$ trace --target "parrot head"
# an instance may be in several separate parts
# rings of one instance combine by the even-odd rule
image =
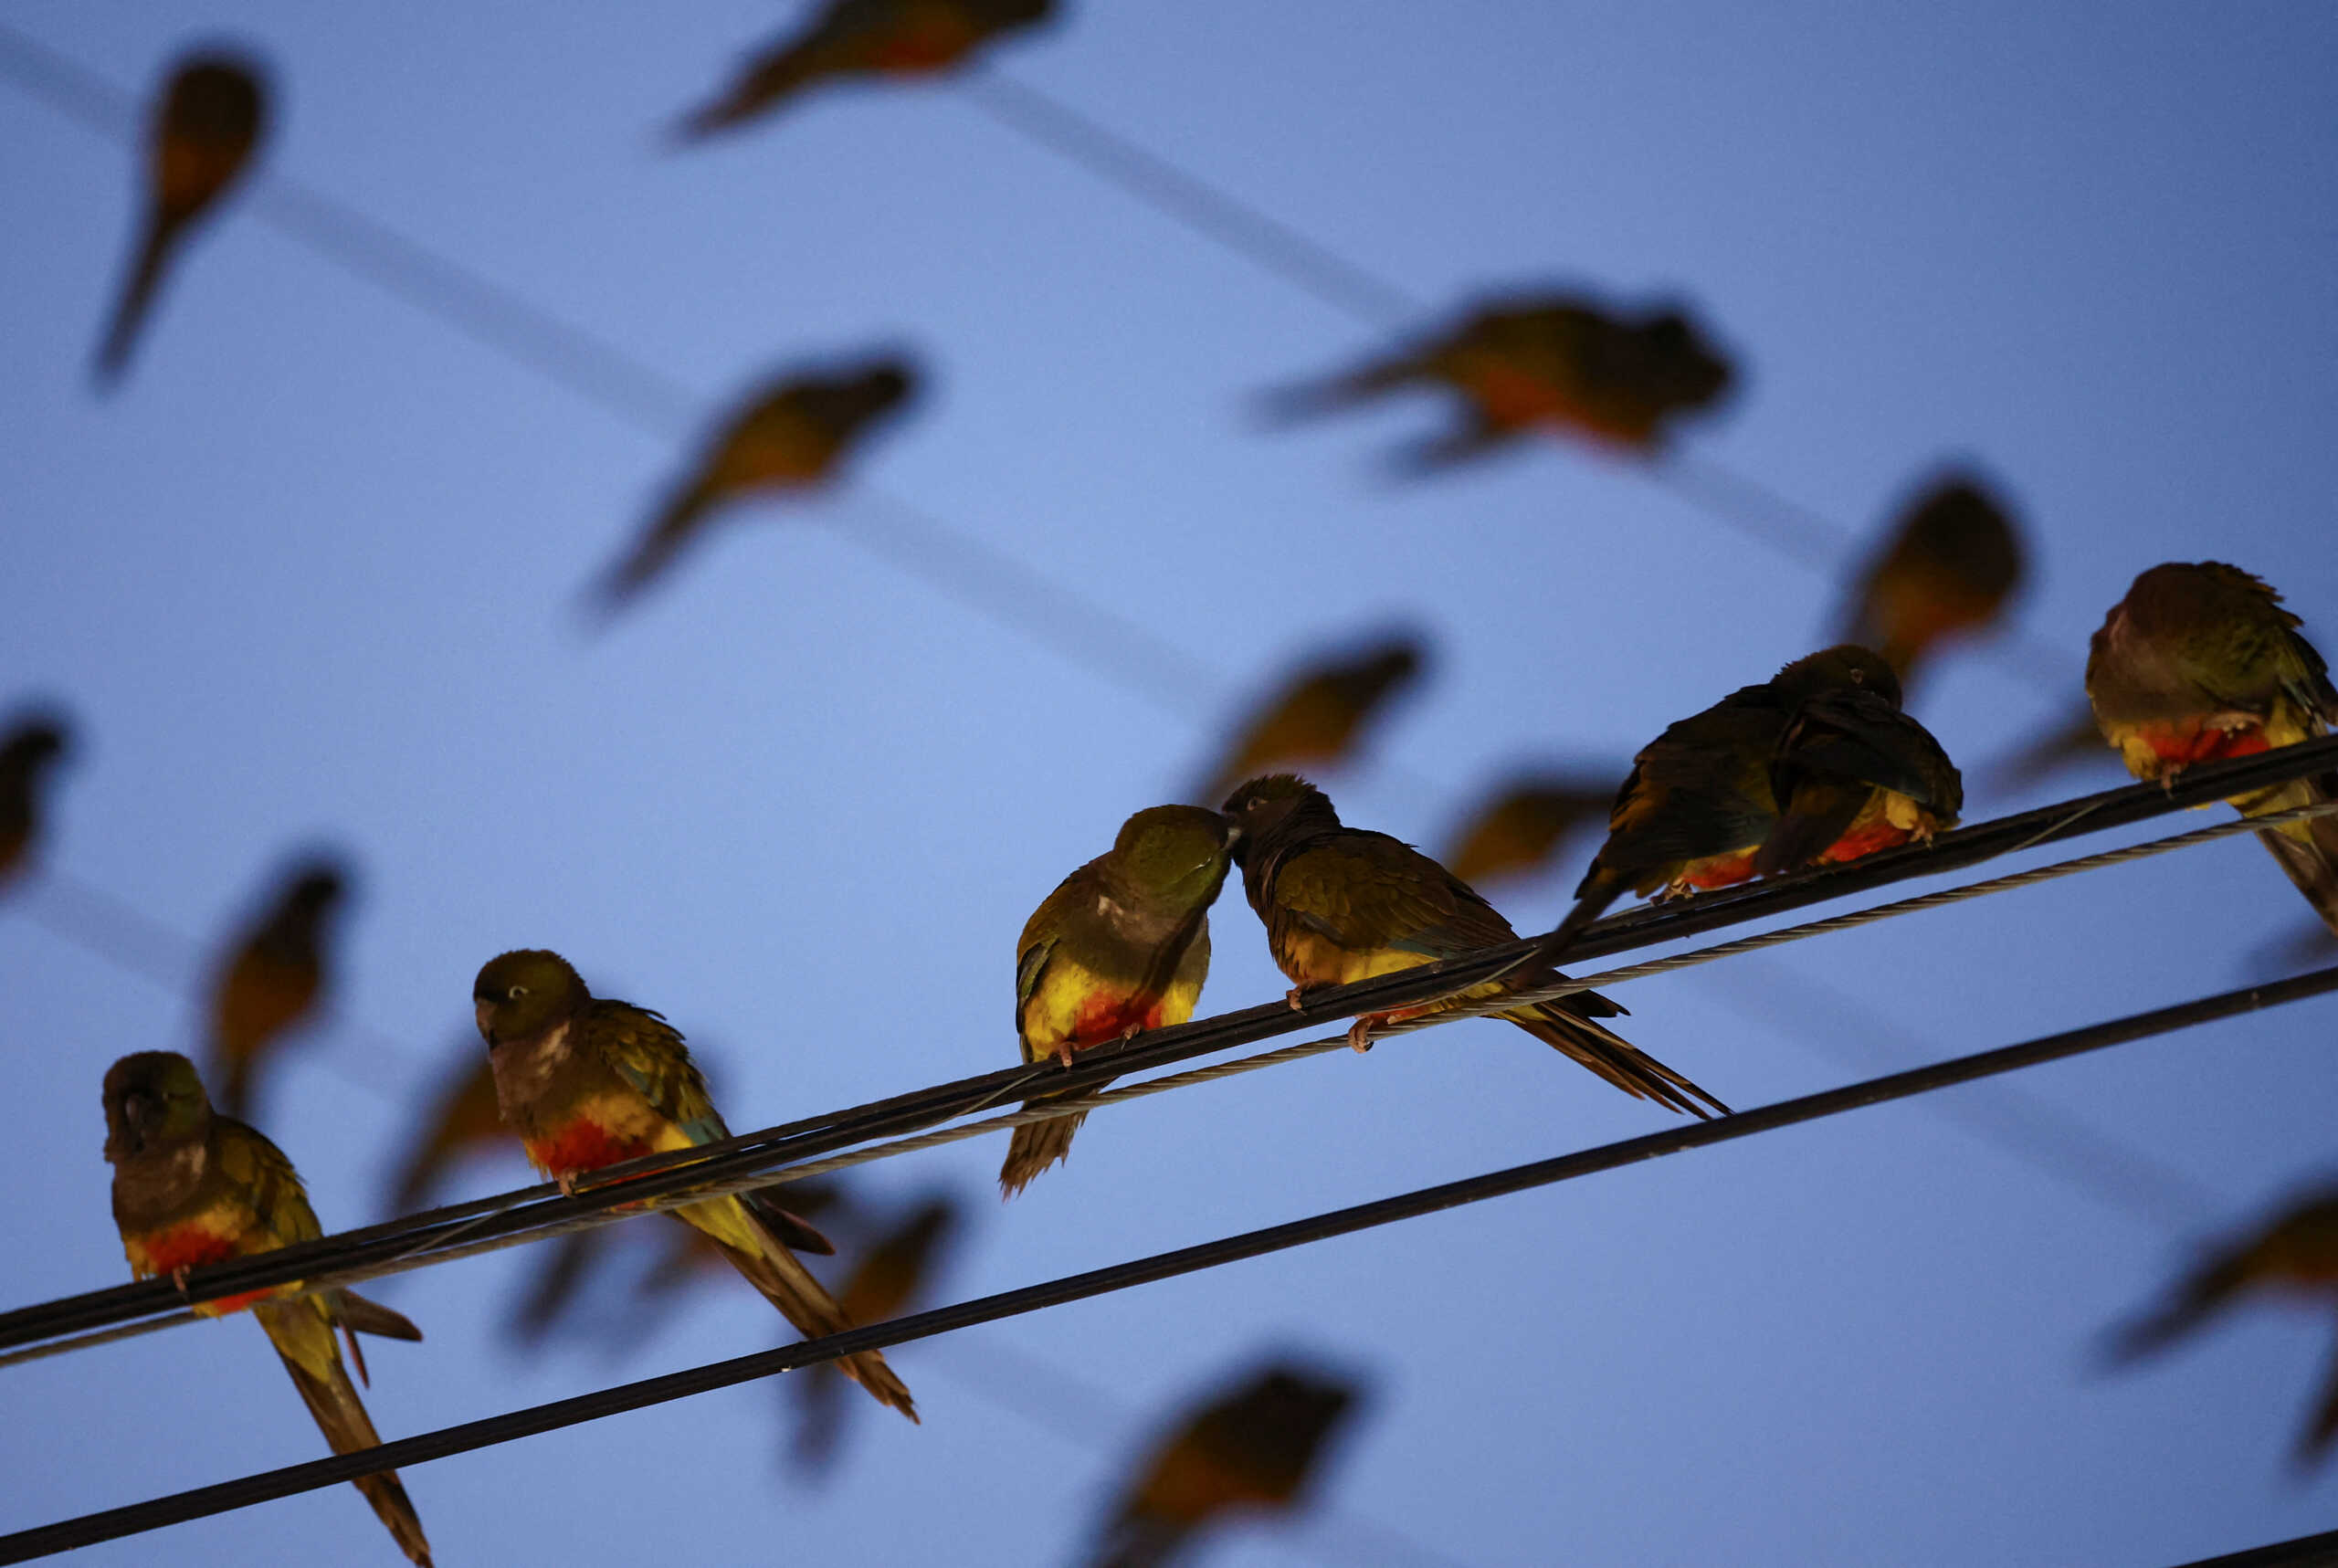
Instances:
[[[1215,900],[1229,868],[1232,844],[1238,831],[1226,817],[1202,807],[1173,805],[1148,808],[1132,815],[1121,828],[1111,852],[1117,867],[1129,881],[1149,892],[1169,896],[1181,904],[1206,905]]]
[[[1237,788],[1222,808],[1237,836],[1233,851],[1237,863],[1243,863],[1248,848],[1263,836],[1273,832],[1289,823],[1338,827],[1340,822],[1329,798],[1309,782],[1295,774],[1270,774],[1255,778]]]
[[[916,368],[906,359],[890,358],[877,362],[858,375],[836,384],[840,402],[849,409],[855,423],[876,416],[908,400],[917,390]]]
[[[150,1050],[123,1057],[108,1070],[102,1090],[108,1133],[104,1152],[107,1162],[116,1163],[145,1154],[152,1148],[180,1143],[202,1135],[213,1113],[195,1065],[184,1055]]]
[[[304,868],[286,896],[286,907],[311,915],[321,915],[337,904],[347,891],[347,879],[340,869],[329,862],[319,861]]]
[[[1859,687],[1881,696],[1896,710],[1902,701],[1901,682],[1889,663],[1879,654],[1858,644],[1844,644],[1808,655],[1784,667],[1770,683],[1794,705],[1826,691]]]
[[[0,773],[14,767],[28,773],[63,754],[68,745],[68,733],[59,721],[38,716],[23,722],[0,740]]]
[[[517,950],[501,954],[483,966],[474,984],[474,999],[479,1030],[490,1047],[538,1035],[576,1013],[591,997],[578,973],[559,954],[544,950]]]

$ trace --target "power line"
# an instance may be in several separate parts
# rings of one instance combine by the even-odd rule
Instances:
[[[2338,1563],[2338,1530],[2183,1564],[2180,1568],[2326,1568]]]
[[[1144,1035],[1122,1050],[1090,1052],[1067,1071],[1048,1065],[1006,1068],[598,1172],[565,1198],[550,1184],[459,1204],[194,1271],[186,1296],[157,1279],[0,1313],[0,1348],[36,1345],[207,1300],[305,1281],[311,1289],[406,1269],[601,1222],[609,1213],[745,1190],[882,1156],[876,1152],[839,1152],[875,1140],[903,1137],[917,1147],[1183,1086],[1164,1079],[1097,1093],[1107,1081],[1363,1013],[1392,1010],[1444,996],[1504,972],[1535,945],[1524,941],[1322,992],[1297,1007],[1274,1003]],[[1956,868],[1981,858],[2147,817],[2305,773],[2338,762],[2338,736],[2189,769],[2172,787],[2141,784],[1984,824],[1839,869],[1804,875],[1739,893],[1615,916],[1590,928],[1577,951],[1601,954],[1774,914],[1885,882]],[[1530,991],[1421,1019],[1423,1027],[1527,999],[1649,974],[1987,891],[1980,883]],[[2257,821],[2240,820],[1993,879],[1998,888],[2258,828]],[[1021,1097],[1041,1080],[1063,1097],[1053,1105],[938,1133],[923,1130]],[[1335,1048],[1336,1036],[1185,1075],[1193,1082]],[[8,1357],[50,1353],[68,1342]]]
[[[385,1469],[403,1468],[862,1352],[888,1348],[1495,1198],[1807,1122],[2338,991],[2338,965],[2284,981],[2226,992],[1741,1112],[1358,1205],[826,1336],[461,1424],[349,1454],[316,1459],[0,1537],[0,1563],[16,1563],[335,1485]]]

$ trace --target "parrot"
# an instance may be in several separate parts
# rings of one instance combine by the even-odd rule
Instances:
[[[2202,1326],[2245,1294],[2282,1292],[2338,1301],[2338,1190],[2326,1190],[2305,1196],[2248,1238],[2217,1252],[2175,1286],[2158,1307],[2114,1331],[2109,1342],[2113,1363],[2128,1363],[2160,1351]],[[2338,1365],[2334,1365],[2310,1424],[2299,1441],[2295,1456],[2301,1463],[2317,1458],[2338,1434]]]
[[[1564,839],[1580,825],[1596,818],[1613,799],[1613,785],[1579,775],[1535,773],[1508,780],[1489,795],[1457,832],[1448,852],[1440,857],[1461,879],[1473,883],[1492,879],[1526,875],[1541,868]]]
[[[1277,764],[1333,766],[1350,755],[1364,730],[1384,711],[1386,704],[1419,679],[1427,649],[1420,637],[1401,634],[1382,639],[1349,657],[1336,656],[1311,661],[1293,670],[1251,714],[1199,795],[1205,801],[1217,801],[1241,781]]]
[[[260,920],[244,932],[212,988],[209,1017],[210,1065],[222,1082],[220,1108],[232,1117],[247,1114],[253,1105],[262,1066],[283,1037],[312,1021],[329,980],[331,922],[346,892],[346,877],[340,866],[319,858],[300,865]]]
[[[392,1181],[391,1212],[403,1215],[418,1209],[455,1163],[466,1154],[505,1143],[491,1066],[472,1049],[466,1049],[458,1071],[447,1077],[422,1126],[421,1136]]]
[[[1295,1007],[1308,990],[1359,981],[1516,941],[1509,921],[1463,881],[1433,859],[1390,836],[1345,826],[1322,792],[1297,775],[1273,773],[1246,783],[1225,805],[1238,833],[1234,850],[1249,902],[1267,929],[1270,952],[1294,986],[1290,997]],[[1701,1118],[1728,1107],[1595,1021],[1626,1012],[1606,997],[1586,991],[1500,1015],[1628,1094]],[[1354,1049],[1368,1050],[1374,1028],[1437,1010],[1434,1003],[1357,1017],[1348,1034]],[[1506,977],[1501,986],[1482,985],[1465,994],[1466,1000],[1564,979],[1553,970],[1525,966]]]
[[[778,380],[765,386],[725,426],[629,553],[611,568],[598,590],[599,609],[606,615],[620,609],[666,569],[718,506],[757,491],[803,491],[825,484],[871,426],[912,396],[918,382],[915,367],[900,358],[882,358],[856,370],[831,375],[807,374]]]
[[[69,732],[61,720],[45,714],[24,718],[0,738],[0,889],[31,868],[42,837],[42,795],[48,770],[69,752]]]
[[[1734,379],[1730,364],[1687,314],[1670,306],[1629,317],[1574,295],[1535,294],[1486,301],[1441,335],[1428,337],[1325,383],[1274,395],[1269,407],[1283,417],[1306,417],[1416,384],[1441,384],[1459,394],[1467,408],[1459,426],[1413,449],[1407,466],[1419,469],[1440,468],[1481,455],[1537,426],[1558,430],[1646,457],[1664,449],[1677,420],[1717,406]]]
[[[323,1234],[292,1164],[275,1144],[251,1127],[213,1110],[194,1063],[174,1052],[147,1051],[121,1058],[107,1072],[103,1085],[107,1161],[113,1166],[112,1207],[127,1258],[137,1279],[168,1275],[184,1288],[187,1270],[317,1238]],[[360,1379],[367,1377],[357,1333],[418,1342],[423,1335],[405,1316],[345,1289],[281,1300],[268,1289],[201,1303],[194,1310],[208,1318],[249,1308],[266,1333],[334,1453],[345,1454],[378,1446],[381,1441],[349,1376],[334,1332],[345,1337]],[[396,1474],[385,1469],[353,1481],[409,1561],[427,1568],[432,1560],[422,1525]]]
[[[1880,656],[1855,645],[1840,645],[1790,662],[1768,681],[1739,689],[1708,709],[1672,724],[1639,752],[1610,809],[1608,836],[1576,889],[1576,903],[1556,929],[1538,942],[1534,962],[1553,962],[1626,890],[1670,897],[1741,883],[1754,876],[1757,858],[1778,821],[1771,772],[1777,747],[1796,712],[1811,698],[1867,686],[1898,686]]]
[[[689,115],[676,132],[680,141],[697,142],[777,110],[790,100],[823,80],[871,76],[910,78],[938,75],[959,66],[989,39],[1039,26],[1055,11],[1052,0],[829,0],[827,8],[807,26],[752,55],[721,94]]]
[[[2101,732],[2090,704],[2081,698],[2074,698],[2067,710],[2058,714],[2048,728],[2040,729],[2017,751],[2000,756],[1992,767],[1992,784],[1998,793],[2010,794],[2027,789],[2075,763],[2107,763]]]
[[[2101,734],[2136,778],[2171,783],[2190,763],[2259,752],[2327,735],[2338,713],[2338,700],[2322,658],[2299,632],[2300,622],[2268,584],[2234,565],[2206,562],[2161,564],[2142,573],[2091,639],[2085,688]],[[2324,816],[2259,832],[2259,837],[2330,929],[2338,932],[2338,816]],[[2338,800],[2338,769],[2228,798],[2245,817]]]
[[[962,1221],[958,1202],[944,1194],[922,1202],[902,1223],[873,1241],[838,1292],[843,1310],[858,1323],[886,1321],[912,1309],[932,1285],[940,1258]],[[794,1451],[796,1463],[808,1472],[823,1469],[835,1458],[843,1411],[836,1399],[842,1381],[826,1365],[807,1369],[809,1375],[798,1381],[799,1420]]]
[[[1229,870],[1231,827],[1216,811],[1174,804],[1138,811],[1121,826],[1111,849],[1069,874],[1029,917],[1016,942],[1016,1021],[1023,1061],[1035,1066],[1053,1058],[1069,1070],[1076,1052],[1131,1038],[1143,1030],[1182,1024],[1191,1019],[1206,979],[1210,952],[1206,916]],[[1049,1165],[1066,1157],[1084,1113],[1016,1127],[998,1178],[1004,1197],[1012,1198]],[[1040,1094],[1024,1103],[1046,1104],[1050,1097]]]
[[[2006,506],[1974,476],[1951,472],[1927,485],[1903,511],[1883,550],[1868,564],[1852,590],[1838,640],[1863,645],[1880,652],[1906,687],[1933,647],[1951,638],[1986,627],[2000,616],[2023,577],[2024,550],[2017,523]]]
[[[1275,1364],[1187,1414],[1135,1473],[1089,1562],[1095,1568],[1158,1568],[1171,1562],[1196,1531],[1240,1509],[1285,1513],[1297,1510],[1327,1447],[1360,1400],[1360,1389],[1295,1368]]]
[[[172,73],[149,130],[146,214],[136,256],[94,363],[95,378],[101,387],[114,383],[126,368],[165,266],[195,225],[240,180],[266,131],[269,96],[263,74],[254,61],[205,52],[182,58]]]
[[[473,985],[477,1022],[489,1048],[502,1118],[519,1135],[532,1166],[568,1187],[579,1174],[647,1154],[688,1149],[730,1136],[679,1033],[653,1011],[592,995],[577,972],[556,952],[517,949],[484,964]],[[733,1266],[801,1332],[816,1339],[853,1326],[834,1299],[797,1258],[795,1251],[832,1252],[820,1233],[760,1192],[701,1201],[674,1209],[672,1215],[716,1241]],[[843,1357],[838,1365],[876,1399],[917,1421],[911,1395],[879,1351]]]
[[[1756,875],[1777,876],[1817,866],[1845,863],[1912,840],[1928,843],[1937,831],[1956,825],[1963,802],[1962,776],[1941,745],[1919,721],[1901,711],[1899,683],[1888,663],[1870,673],[1853,664],[1848,685],[1821,690],[1806,700],[1789,719],[1774,752],[1769,779],[1778,817],[1754,859]]]

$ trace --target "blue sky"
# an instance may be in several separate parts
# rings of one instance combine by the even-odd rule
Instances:
[[[1253,417],[1259,389],[1343,363],[1382,338],[1014,134],[953,86],[830,93],[717,145],[670,155],[656,134],[794,7],[542,5],[404,10],[20,0],[7,21],[128,87],[214,36],[263,50],[282,92],[270,163],[614,342],[689,391],[699,413],[655,435],[374,289],[237,205],[189,247],[123,390],[99,401],[85,374],[134,216],[132,154],[10,88],[0,98],[6,571],[0,573],[0,698],[65,703],[85,741],[58,797],[56,867],[208,943],[302,847],[340,845],[358,865],[340,1012],[276,1080],[262,1112],[332,1227],[379,1218],[384,1173],[464,1026],[470,975],[498,950],[543,944],[720,1051],[730,1120],[752,1127],[1009,1063],[1013,940],[1032,906],[1136,808],[1174,795],[1258,679],[1309,647],[1403,619],[1436,636],[1434,674],[1332,790],[1350,821],[1434,844],[1485,779],[1525,758],[1622,758],[1666,723],[1819,643],[1838,590],[1624,468],[1547,442],[1434,482],[1390,483],[1382,457],[1438,416],[1424,401],[1274,434]],[[1070,1561],[1153,1413],[1270,1347],[1298,1346],[1374,1380],[1324,1496],[1460,1562],[2157,1564],[2329,1527],[2336,1482],[2284,1468],[2328,1350],[2325,1314],[2257,1310],[2134,1374],[2091,1376],[2091,1342],[2211,1236],[2323,1167],[2333,1093],[2327,1005],[2310,1004],[2024,1075],[2015,1092],[1975,1087],[1063,1309],[898,1355],[927,1422],[866,1421],[826,1489],[778,1478],[769,1388],[739,1389],[408,1472],[441,1563],[643,1560]],[[1270,212],[1437,307],[1537,281],[1692,301],[1745,369],[1742,394],[1689,445],[1865,534],[1940,460],[1980,463],[2028,521],[2038,567],[2017,618],[2061,660],[2059,693],[1983,656],[1944,665],[1920,710],[1967,771],[1974,816],[2047,799],[1991,792],[1984,768],[2075,696],[2086,636],[2144,565],[2217,555],[2270,576],[2328,649],[2338,630],[2333,552],[2338,19],[2316,8],[1366,5],[1085,5],[998,65]],[[1000,1210],[989,1142],[879,1168],[877,1197],[955,1181],[981,1212],[947,1288],[983,1292],[1654,1128],[1658,1117],[1502,1026],[1470,1024],[1099,1115],[1067,1165]],[[1636,1042],[1740,1106],[2227,987],[2304,913],[2261,850],[2239,841],[1622,991]],[[164,1334],[0,1375],[1,1529],[306,1458],[321,1445],[255,1328],[235,1321]],[[118,1280],[96,1088],[117,1054],[194,1043],[195,1003],[105,963],[0,904],[0,970],[23,1131],[0,1149],[17,1302]],[[707,418],[774,370],[896,344],[921,355],[933,385],[833,501],[739,510],[624,623],[586,637],[575,597],[661,497]],[[528,1257],[509,1253],[384,1289],[431,1337],[374,1355],[375,1419],[396,1436],[766,1344],[774,1324],[750,1290],[711,1291],[637,1348],[514,1355],[500,1327]],[[927,512],[1189,651],[1224,681],[1168,711],[894,568],[869,543],[897,501]],[[396,1561],[359,1500],[341,1488],[90,1552],[90,1562]],[[2197,1212],[2141,1218],[1957,1120],[2053,1113],[2175,1169]],[[1283,987],[1239,899],[1221,904],[1206,1011],[1257,1003]],[[984,1394],[1036,1358],[1108,1394],[1075,1441]],[[1328,1526],[1229,1533],[1212,1563],[1354,1559]],[[1556,919],[1574,866],[1499,898],[1521,926]]]

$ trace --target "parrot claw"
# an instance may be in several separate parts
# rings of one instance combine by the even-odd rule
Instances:
[[[1074,1054],[1069,1043],[1058,1047],[1053,1054],[1057,1061],[1064,1070],[1068,1071],[1071,1069],[1074,1064]]]
[[[1305,1005],[1302,987],[1293,986],[1286,992],[1286,1001],[1289,1007],[1294,1011],[1302,1010]]]
[[[1372,1029],[1380,1020],[1380,1016],[1366,1015],[1356,1018],[1347,1032],[1347,1041],[1352,1049],[1360,1054],[1369,1053],[1373,1045]]]
[[[577,1189],[574,1173],[563,1171],[556,1174],[555,1181],[563,1197],[574,1198]]]
[[[183,1299],[190,1295],[188,1280],[192,1266],[182,1265],[170,1270],[170,1277],[174,1286]]]

